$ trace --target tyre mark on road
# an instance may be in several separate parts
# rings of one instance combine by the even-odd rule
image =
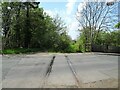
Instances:
[[[45,77],[48,77],[50,75],[54,61],[55,57],[54,55],[49,65],[48,66]]]
[[[44,88],[48,78],[51,72],[53,64],[54,64],[54,61],[56,56],[53,56],[50,62],[46,71],[45,76],[43,81],[42,88]]]

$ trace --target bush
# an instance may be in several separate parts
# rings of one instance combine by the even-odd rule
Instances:
[[[76,53],[78,50],[77,46],[73,44],[71,44],[71,46],[70,44],[68,48],[66,48],[65,52],[70,53]]]

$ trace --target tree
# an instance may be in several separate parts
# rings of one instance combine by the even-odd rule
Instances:
[[[55,51],[59,51],[63,52],[68,50],[67,49],[69,46],[69,42],[71,42],[71,40],[69,36],[67,34],[67,29],[64,22],[63,21],[58,15],[54,18],[52,18],[48,15],[45,13],[43,8],[39,8],[32,6],[34,2],[4,2],[6,3],[2,3],[2,10],[3,26],[2,24],[4,34],[3,37],[3,41],[5,49],[9,49],[20,48],[38,48],[42,51],[50,51],[48,50]]]
[[[31,9],[31,8],[35,9],[39,7],[38,6],[39,2],[5,2],[1,4],[2,8],[2,14],[3,24],[2,22],[3,33],[5,37],[4,39],[5,39],[3,47],[4,46],[8,45],[10,46],[11,44],[11,47],[22,47],[20,46],[27,48],[28,48],[29,44],[30,44],[31,36],[30,25],[30,21],[29,12]],[[24,40],[23,38],[24,45],[25,46],[21,45],[21,34],[20,36],[21,32],[20,33],[21,29],[25,32],[23,34]],[[24,16],[25,14],[25,13],[22,12],[25,12],[26,11],[26,18],[24,18],[24,21],[22,18],[22,22],[21,19],[21,15],[22,17],[21,12]],[[22,24],[24,26],[21,26],[21,22],[23,23],[24,23],[24,25]],[[13,40],[14,44],[10,42],[12,42]],[[12,35],[9,34],[13,33],[12,34]],[[24,27],[23,29],[21,28]]]
[[[119,29],[120,27],[120,22],[116,24],[115,27]]]
[[[76,17],[79,23],[82,28],[82,30],[85,30],[86,32],[86,28],[90,28],[88,29],[90,33],[89,32],[90,36],[90,40],[87,41],[90,41],[86,43],[91,43],[90,45],[92,46],[92,42],[93,44],[96,38],[97,38],[100,31],[105,30],[110,30],[111,26],[113,26],[114,22],[115,24],[114,20],[112,19],[113,15],[115,18],[115,15],[113,14],[112,13],[115,8],[116,10],[116,7],[117,5],[107,6],[105,2],[97,2],[99,1],[93,2],[89,2],[90,1],[88,0],[88,2],[84,2],[82,5],[83,6],[82,10],[81,8],[78,8],[76,15],[78,17]],[[110,21],[112,20],[113,20],[114,21]],[[90,50],[91,52],[91,47]],[[88,36],[87,34],[86,36]]]
[[[54,43],[54,47],[56,51],[58,50],[59,52],[59,50],[63,52],[63,51],[67,51],[66,50],[69,46],[71,44],[69,44],[71,41],[70,37],[67,35],[67,28],[65,24],[61,18],[61,16],[60,18],[57,14],[55,18],[53,18],[53,23],[54,27],[53,27],[55,31],[57,34],[54,36],[56,36],[55,39],[57,39],[53,41],[56,41]]]
[[[39,2],[28,2],[28,0],[27,1],[27,2],[22,3],[25,5],[26,9],[26,22],[25,20],[26,23],[25,28],[24,32],[25,30],[24,35],[25,33],[24,42],[24,47],[27,48],[28,48],[31,40],[31,32],[29,27],[30,25],[30,23],[29,18],[30,20],[29,13],[29,9],[31,8],[36,9],[34,8],[38,8]]]
[[[5,2],[1,4],[2,10],[2,22],[3,20],[2,24],[3,34],[5,38],[4,40],[5,40],[3,44],[6,46],[9,44],[10,44],[10,38],[13,37],[9,35],[14,32],[13,29],[13,24],[15,27],[16,41],[18,41],[18,38],[16,37],[19,37],[19,33],[18,35],[19,31],[19,26],[16,22],[16,24],[14,24],[14,21],[17,21],[17,23],[19,18],[20,8],[19,10],[20,3],[16,2]],[[18,33],[17,31],[18,29]]]

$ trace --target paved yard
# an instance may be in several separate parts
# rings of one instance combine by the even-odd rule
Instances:
[[[69,54],[60,54],[50,53],[52,54],[44,53],[37,53],[39,54],[19,55],[3,55],[2,58],[2,87],[5,88],[51,88],[84,88],[88,87],[97,88],[109,88],[118,87],[118,56],[116,55],[106,55],[97,53],[95,54],[88,53],[86,54],[79,53]],[[67,59],[66,57],[67,55]]]

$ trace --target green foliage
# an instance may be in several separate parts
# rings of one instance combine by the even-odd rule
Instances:
[[[41,50],[38,48],[18,48],[16,49],[6,49],[1,51],[1,53],[6,54],[15,54],[28,53],[32,53],[39,52]]]
[[[69,53],[75,53],[76,51],[74,45],[69,45],[64,51],[64,52]]]
[[[97,45],[111,46],[118,46],[119,48],[120,44],[120,38],[119,40],[120,36],[120,30],[115,30],[110,32],[104,31],[100,31],[97,35],[96,39],[93,39],[95,40],[91,43],[94,45],[94,44]],[[77,43],[79,43],[79,51],[81,52],[90,51],[88,50],[87,50],[85,46],[86,40],[86,38],[91,38],[88,36],[87,37],[83,34],[85,33],[83,31],[80,35],[79,40],[78,38]]]
[[[81,52],[85,52],[85,38],[83,34],[81,34],[77,41],[77,42],[79,45],[79,51]]]
[[[115,27],[116,28],[120,28],[120,22],[116,24]]]
[[[66,31],[67,29],[64,22],[63,21],[58,15],[54,18],[52,18],[44,12],[44,10],[45,9],[36,7],[36,8],[31,7],[31,4],[33,5],[35,3],[25,2],[26,3],[20,2],[6,2],[2,3],[2,8],[3,30],[3,53],[18,53],[31,52],[31,49],[34,48],[40,48],[37,50],[41,51],[45,51],[60,52],[67,52],[70,46],[71,38],[67,35]],[[17,50],[14,48],[29,48],[27,49],[17,49]],[[30,7],[27,6],[29,6],[30,4]],[[8,8],[9,6],[9,10]],[[35,51],[37,51],[36,49]],[[25,9],[26,8],[28,9]]]
[[[120,39],[119,41],[120,35],[120,30],[114,30],[116,31],[108,32],[100,32],[95,42],[95,44],[102,45],[109,45],[116,46],[120,46]]]

